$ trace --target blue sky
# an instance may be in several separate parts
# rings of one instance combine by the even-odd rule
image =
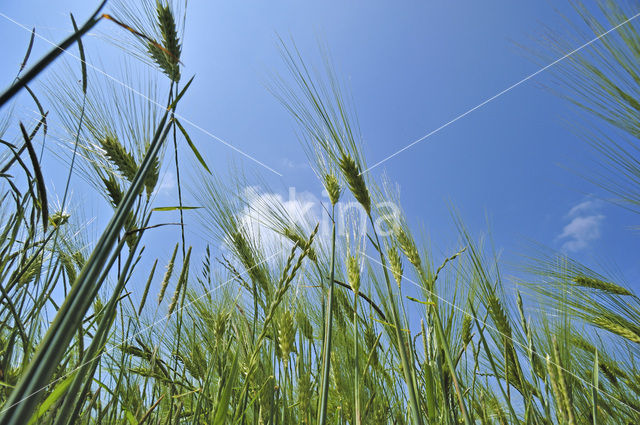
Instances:
[[[306,158],[297,140],[293,120],[266,89],[272,74],[285,72],[278,50],[277,35],[294,40],[306,61],[319,64],[318,39],[330,48],[338,74],[350,87],[360,122],[368,164],[376,163],[551,62],[532,53],[546,51],[542,41],[548,29],[563,37],[573,37],[575,48],[589,39],[576,38],[569,25],[580,21],[567,2],[519,2],[496,0],[481,2],[311,2],[191,2],[188,7],[182,63],[184,76],[197,75],[191,89],[181,106],[181,115],[282,174],[282,178],[237,154],[223,144],[196,129],[188,129],[212,169],[226,175],[230,161],[263,175],[273,189],[285,196],[289,186],[320,196],[321,186],[306,163]],[[438,261],[458,249],[458,239],[451,215],[454,206],[475,236],[487,231],[487,217],[493,240],[508,262],[517,263],[530,239],[555,249],[565,250],[598,269],[598,263],[615,264],[633,288],[640,289],[640,272],[636,262],[637,233],[629,228],[637,224],[636,216],[597,198],[607,195],[575,174],[592,168],[594,156],[572,128],[577,125],[600,125],[548,90],[555,82],[551,69],[526,82],[381,165],[371,172],[379,176],[384,172],[401,187],[402,203],[412,225],[425,229]],[[73,11],[77,20],[83,20],[94,6],[92,1],[26,1],[3,3],[0,12],[51,40],[60,40],[69,30],[68,11]],[[29,33],[0,15],[0,37],[6,45],[0,82],[6,86],[14,76],[28,41]],[[119,52],[100,35],[122,31],[110,22],[102,22],[86,43],[93,64],[111,73],[120,67]],[[59,165],[52,161],[43,174],[60,188]],[[38,56],[51,47],[37,39],[32,58]],[[94,205],[87,204],[88,215],[105,212],[97,198]],[[159,202],[171,200],[171,174]],[[196,245],[199,231],[187,233]],[[191,162],[188,150],[181,156]]]

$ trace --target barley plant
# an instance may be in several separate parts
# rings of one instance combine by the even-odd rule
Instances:
[[[397,188],[388,180],[368,171],[357,116],[348,91],[325,50],[323,64],[308,64],[294,42],[280,41],[285,73],[273,79],[269,89],[292,117],[311,166],[329,197],[323,211],[327,229],[317,219],[290,209],[280,198],[262,196],[240,169],[211,170],[176,113],[193,80],[181,61],[185,7],[180,2],[144,1],[137,5],[115,1],[107,13],[102,6],[81,26],[71,17],[72,35],[37,62],[27,54],[15,80],[0,96],[1,121],[0,299],[0,424],[451,424],[640,424],[640,299],[622,280],[540,246],[524,265],[515,283],[503,279],[499,257],[482,238],[473,237],[461,218],[454,214],[460,237],[455,250],[440,259],[410,227],[401,209]],[[637,142],[640,131],[640,34],[632,23],[586,52],[571,56],[556,71],[568,98],[623,132],[618,140],[595,132],[587,138],[603,160],[600,185],[616,196],[614,201],[636,211],[639,204]],[[155,71],[140,75],[123,66],[125,87],[100,78],[82,39],[95,26],[110,26],[129,62],[143,61]],[[79,178],[102,197],[100,230],[95,235],[72,192]],[[630,15],[612,2],[602,2],[601,21],[580,5],[576,8],[596,35]],[[169,169],[178,177],[175,207],[157,206],[156,197],[162,170]],[[53,156],[67,166],[66,186],[58,193],[47,185],[43,156]],[[20,92],[38,111],[31,122],[15,121],[11,108]],[[190,159],[198,166],[197,181],[183,193],[179,166]],[[148,234],[164,226],[175,231],[160,249],[146,248]],[[200,227],[209,245],[192,248],[184,231],[185,221]],[[357,211],[339,223],[338,212],[342,201],[358,203]],[[83,61],[62,63],[61,49],[73,49]],[[41,75],[54,62],[65,70]],[[179,222],[169,223],[166,211],[174,211]],[[553,46],[563,53],[569,48],[558,41]],[[194,206],[184,206],[183,197],[193,199]],[[381,206],[395,204],[393,215]],[[176,161],[164,161],[168,151]]]

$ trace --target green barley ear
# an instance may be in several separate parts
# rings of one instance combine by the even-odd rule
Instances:
[[[183,289],[186,285],[189,269],[190,258],[192,247],[189,247],[184,260],[182,270],[179,277],[177,284],[168,309],[167,315],[171,316],[176,307]]]
[[[58,257],[65,271],[70,282],[74,282],[77,276],[76,270],[74,265],[73,258],[69,255],[63,252],[61,252]]]
[[[158,305],[161,304],[163,299],[173,271],[175,259],[178,249],[179,244],[177,242],[172,255],[172,256],[167,266],[167,270],[166,271],[163,279],[158,297]]]
[[[624,373],[612,363],[608,363],[603,360],[599,360],[599,367],[608,380],[613,384],[617,386],[619,381],[618,380],[618,376],[624,376]]]
[[[371,199],[364,178],[356,161],[348,154],[344,153],[340,159],[339,165],[343,173],[348,186],[353,195],[356,199],[363,207],[368,215],[371,213]]]
[[[109,174],[108,177],[103,177],[101,178],[105,187],[108,196],[114,208],[117,208],[121,201],[124,195],[120,185],[113,175]]]
[[[307,240],[297,231],[290,226],[287,226],[283,231],[283,235],[296,244],[302,249],[305,249],[307,244]],[[317,256],[315,250],[311,246],[308,255],[309,259],[315,263],[317,262]]]
[[[313,339],[313,327],[310,321],[302,309],[299,309],[297,313],[296,318],[300,328],[301,334],[310,341],[314,340]]]
[[[144,183],[147,195],[147,197],[150,197],[154,190],[157,184],[159,177],[160,163],[158,157],[154,157],[154,160],[152,164],[151,169],[145,179]]]
[[[128,152],[124,146],[118,141],[116,137],[110,136],[106,136],[99,140],[100,146],[105,152],[106,156],[110,161],[130,183],[134,178],[138,169],[138,167],[132,154]]]
[[[138,237],[140,237],[139,232],[129,233],[137,228],[136,220],[133,212],[129,211],[127,218],[124,225],[125,235],[127,245],[131,248],[135,245]]]
[[[416,269],[421,270],[421,259],[417,248],[414,241],[408,233],[403,228],[398,226],[395,230],[396,236],[397,241],[401,249],[409,261]]]
[[[138,310],[138,315],[139,317],[146,303],[147,298],[149,291],[151,283],[155,274],[156,267],[158,262],[156,258],[153,265],[146,283],[141,299]]]
[[[49,224],[54,228],[58,228],[58,227],[67,223],[69,218],[70,218],[70,215],[63,212],[63,211],[59,211],[49,216]]]
[[[296,332],[296,329],[293,317],[289,310],[285,310],[280,317],[278,324],[278,342],[285,369],[288,368],[289,356],[294,350],[294,344]]]
[[[402,261],[398,251],[395,245],[390,245],[387,250],[387,253],[390,265],[391,270],[398,287],[400,287],[403,274],[403,270]]]
[[[463,318],[462,325],[461,336],[463,344],[466,347],[471,340],[471,330],[472,326],[471,315],[465,313]]]
[[[328,194],[331,204],[335,206],[338,202],[341,194],[341,189],[337,177],[333,173],[329,173],[324,175],[323,180],[323,184]]]
[[[560,361],[559,347],[557,341],[554,337],[552,342],[557,374],[558,388],[561,393],[561,395],[566,413],[568,418],[569,425],[576,425],[575,416],[574,418],[573,409],[572,397],[566,378],[564,368],[560,365],[561,359]]]
[[[560,390],[555,367],[552,363],[552,360],[548,354],[546,357],[546,365],[549,381],[555,401],[556,410],[556,414],[558,417],[560,423],[566,423],[566,417],[564,409],[564,404]]]
[[[360,282],[360,267],[358,263],[358,259],[354,256],[348,254],[347,263],[347,272],[348,282],[352,289],[355,294],[359,294]]]
[[[162,45],[166,51],[152,42],[148,42],[148,50],[153,59],[163,71],[171,80],[176,82],[180,80],[180,75],[179,60],[181,53],[181,45],[177,33],[175,21],[173,14],[168,4],[164,5],[158,2],[157,7],[158,25],[162,38]]]
[[[590,318],[591,323],[596,326],[618,335],[640,345],[640,334],[637,328],[627,321],[617,320],[612,320],[604,316],[595,316]]]
[[[98,295],[95,299],[94,304],[94,317],[95,317],[97,321],[99,321],[103,313],[104,305],[101,298]]]
[[[266,272],[261,263],[257,260],[253,249],[249,241],[242,231],[236,229],[230,236],[233,247],[238,258],[246,270],[251,280],[257,283],[264,292],[268,295],[271,289],[269,284],[269,280]]]
[[[306,372],[298,376],[298,402],[300,406],[300,412],[305,415],[311,411],[311,406],[313,394],[313,388],[310,373]],[[307,418],[303,418],[303,423],[308,423]]]
[[[39,255],[32,260],[30,264],[19,278],[19,285],[25,285],[29,283],[40,273],[42,266],[42,257],[43,256]]]
[[[589,288],[596,289],[613,294],[620,295],[633,295],[630,291],[625,288],[613,283],[604,281],[599,279],[582,275],[578,275],[572,279],[572,280],[576,285]]]
[[[377,346],[378,338],[372,326],[367,326],[364,333],[364,337],[366,348],[370,354],[369,355],[371,359],[370,362],[374,368],[378,366],[378,357]]]
[[[214,320],[214,336],[216,341],[220,342],[223,338],[227,328],[227,324],[231,315],[227,312],[220,311],[216,313]]]

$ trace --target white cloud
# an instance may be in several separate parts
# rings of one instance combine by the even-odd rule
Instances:
[[[574,217],[578,216],[582,214],[588,214],[593,211],[598,210],[601,206],[601,202],[596,200],[586,200],[579,203],[570,209],[567,215],[569,217]]]
[[[246,207],[240,212],[238,217],[239,221],[262,246],[266,252],[275,252],[283,248],[284,237],[274,231],[270,225],[273,221],[275,211],[286,221],[296,223],[308,236],[316,225],[320,225],[315,240],[315,244],[328,247],[331,239],[331,222],[325,208],[329,208],[328,196],[324,193],[319,197],[308,191],[297,192],[294,187],[290,187],[287,195],[271,192],[262,191],[256,187],[246,187],[242,193],[242,197],[246,203]],[[368,224],[362,207],[356,201],[338,203],[335,212],[337,238],[341,238],[349,236],[354,240],[364,237]],[[388,204],[383,206],[389,215],[398,209],[391,209]],[[285,242],[284,246],[289,246],[291,242]]]
[[[287,199],[280,194],[272,192],[261,192],[257,187],[247,187],[243,192],[243,198],[247,205],[240,214],[239,219],[240,223],[254,235],[267,252],[273,252],[282,249],[284,238],[268,226],[271,208],[283,210],[284,214],[308,232],[310,232],[315,224],[323,220],[319,199],[311,193],[306,191],[298,193],[292,187]],[[283,246],[289,246],[288,242]]]
[[[563,229],[557,239],[564,240],[562,247],[564,250],[573,252],[582,250],[586,248],[593,242],[600,238],[601,234],[601,226],[605,216],[599,213],[601,205],[600,201],[590,200],[585,200],[571,208],[566,217],[571,220]]]

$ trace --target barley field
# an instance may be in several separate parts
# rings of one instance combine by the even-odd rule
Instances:
[[[0,94],[0,179],[0,425],[68,424],[533,424],[640,424],[640,300],[630,284],[593,264],[584,264],[564,252],[536,244],[521,260],[516,278],[503,275],[504,263],[488,237],[476,237],[454,207],[451,215],[458,237],[447,254],[435,253],[405,215],[394,179],[367,161],[353,97],[331,58],[331,45],[319,47],[324,61],[315,64],[290,38],[274,36],[285,72],[271,78],[266,89],[290,117],[310,166],[326,193],[320,221],[312,221],[277,197],[255,197],[250,205],[248,189],[261,180],[237,165],[215,170],[179,112],[192,92],[193,72],[180,58],[188,32],[183,19],[189,8],[181,2],[143,0],[135,7],[123,1],[100,4],[90,18],[71,16],[68,36],[41,58],[30,54],[33,44],[41,42],[33,32],[15,79]],[[597,8],[576,4],[574,13],[592,29],[591,39],[615,27],[615,36],[598,39],[579,52],[555,38],[544,44],[557,57],[569,54],[552,69],[565,97],[594,119],[621,133],[587,133],[584,146],[596,150],[600,162],[582,174],[598,190],[613,197],[612,205],[637,212],[640,202],[638,138],[640,134],[640,27],[630,9],[603,0]],[[155,67],[150,76],[128,75],[130,87],[99,83],[83,40],[102,25],[126,42],[120,54]],[[90,186],[96,195],[98,233],[87,230],[92,219],[77,211],[72,193],[78,180]],[[172,169],[178,183],[172,206],[156,201],[163,169]],[[47,156],[65,163],[63,188],[47,184]],[[29,123],[16,119],[13,109],[18,99],[36,109],[38,118]],[[64,149],[39,146],[48,132],[62,134]],[[62,61],[65,50],[81,59],[67,62],[70,72],[44,73]],[[195,228],[208,243],[194,244],[189,229]],[[148,239],[161,228],[167,237]],[[258,199],[260,215],[250,214]]]

